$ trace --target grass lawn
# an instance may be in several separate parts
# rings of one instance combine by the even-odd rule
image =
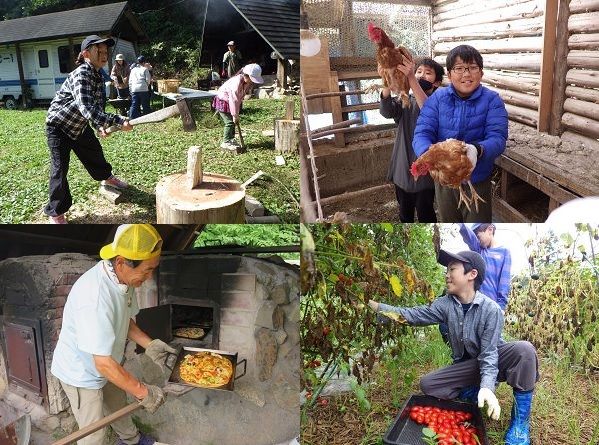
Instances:
[[[237,156],[221,151],[222,125],[219,117],[211,112],[207,102],[195,103],[193,108],[198,130],[192,133],[183,132],[180,118],[173,118],[161,123],[142,125],[129,132],[119,132],[101,141],[107,160],[112,164],[114,173],[132,186],[126,192],[126,202],[116,205],[111,204],[98,194],[98,183],[89,176],[76,156],[72,152],[68,178],[74,204],[66,215],[71,223],[155,222],[155,185],[163,177],[186,169],[188,147],[195,145],[202,146],[204,171],[228,175],[243,183],[260,169],[266,174],[248,187],[247,192],[263,203],[269,214],[277,215],[286,223],[299,223],[299,211],[295,200],[299,201],[299,154],[285,154],[286,165],[277,166],[275,162],[274,138],[262,135],[262,130],[273,130],[273,120],[284,116],[285,100],[250,99],[245,101],[240,120],[247,152]],[[0,223],[37,223],[48,221],[42,210],[48,198],[49,157],[45,134],[45,119],[47,107],[26,111],[0,109]],[[154,101],[153,110],[161,108],[161,103]],[[299,101],[296,99],[296,115],[299,115]],[[106,111],[115,112],[109,105]]]
[[[430,328],[421,342],[415,343],[411,349],[403,351],[402,356],[379,363],[374,381],[367,390],[367,397],[370,402],[370,409],[360,410],[359,404],[353,393],[331,397],[327,406],[317,404],[302,418],[302,445],[381,445],[383,436],[407,399],[411,394],[420,393],[418,385],[420,376],[450,363],[449,348],[444,344],[437,330]],[[531,442],[535,445],[599,445],[599,375],[579,373],[558,357],[545,357],[540,353],[541,378],[536,387],[531,418]],[[512,389],[505,383],[501,383],[496,392],[502,410],[499,421],[489,420],[484,413],[489,445],[500,445],[504,443],[503,437],[509,423],[512,400]]]

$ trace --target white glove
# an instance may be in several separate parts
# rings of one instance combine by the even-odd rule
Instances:
[[[470,144],[466,144],[467,156],[468,158],[471,162],[473,166],[473,170],[476,167],[478,158],[478,154],[477,149],[474,145]]]
[[[486,388],[481,388],[478,393],[478,407],[483,408],[486,402],[488,406],[487,415],[494,420],[498,420],[500,416],[500,406],[498,400],[495,395],[490,389]]]

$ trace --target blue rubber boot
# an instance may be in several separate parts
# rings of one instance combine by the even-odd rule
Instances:
[[[457,398],[471,403],[477,403],[478,397],[478,393],[480,389],[480,387],[476,386],[470,386],[462,389]]]
[[[505,436],[505,445],[530,445],[529,426],[530,414],[532,405],[533,391],[528,391],[526,392],[514,390],[514,403],[511,412],[511,421]]]

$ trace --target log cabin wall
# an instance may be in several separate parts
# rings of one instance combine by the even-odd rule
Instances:
[[[455,46],[465,43],[474,47],[483,55],[484,67],[483,84],[500,94],[505,103],[510,119],[588,146],[599,149],[599,50],[599,0],[504,0],[433,0],[432,18],[433,24],[433,58],[445,67],[446,55]]]

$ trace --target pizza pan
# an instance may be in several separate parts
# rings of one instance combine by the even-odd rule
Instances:
[[[181,347],[176,354],[169,354],[166,360],[166,366],[172,371],[168,381],[174,383],[200,388],[209,389],[213,389],[233,391],[235,380],[245,375],[247,366],[247,360],[243,359],[238,362],[237,359],[239,354],[227,351],[189,347]],[[227,384],[219,387],[212,387],[208,388],[203,386],[186,382],[181,378],[179,370],[181,362],[187,353],[210,352],[219,354],[230,361],[232,365],[232,374],[233,376]],[[237,367],[243,364],[243,371],[240,375],[236,375]]]

